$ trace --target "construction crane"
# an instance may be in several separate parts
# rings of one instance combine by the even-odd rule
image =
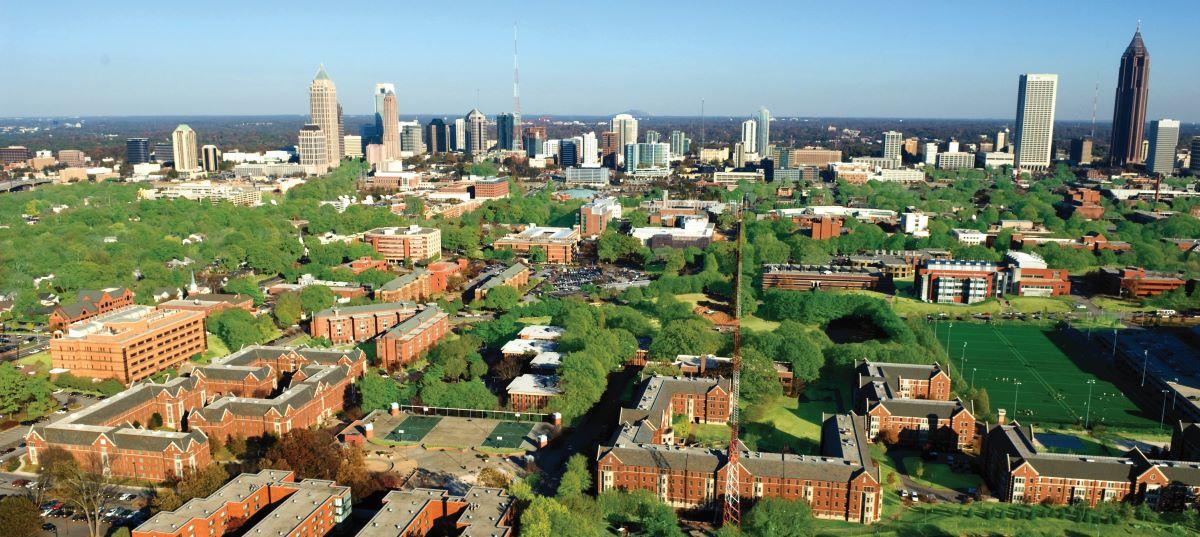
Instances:
[[[727,451],[727,468],[722,515],[722,525],[740,526],[741,509],[740,494],[740,475],[739,471],[741,447],[739,436],[739,417],[741,350],[740,346],[742,275],[744,236],[743,218],[745,203],[745,196],[738,208],[735,275],[733,280],[734,288],[733,298],[734,324],[729,428],[730,426],[730,439]]]

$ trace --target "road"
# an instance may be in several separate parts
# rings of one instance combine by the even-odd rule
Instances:
[[[30,425],[19,425],[10,429],[0,432],[0,451],[19,445],[29,429]],[[66,405],[72,399],[80,405],[80,409],[86,408],[102,400],[94,396],[74,395],[66,392],[54,393],[55,399],[62,405]],[[25,447],[20,447],[14,451],[0,456],[0,462],[24,455]],[[51,423],[62,419],[68,414],[52,414],[46,418]]]

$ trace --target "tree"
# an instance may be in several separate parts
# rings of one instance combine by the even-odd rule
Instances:
[[[529,249],[529,258],[532,263],[545,263],[548,257],[545,248],[538,246],[534,246]]]
[[[926,466],[923,460],[918,460],[914,468],[913,472],[918,478],[922,478],[926,475],[927,470]]]
[[[322,285],[309,285],[300,290],[300,301],[303,311],[311,313],[330,307],[335,303],[335,297],[331,289]]]
[[[986,388],[980,388],[976,393],[973,399],[975,404],[973,411],[976,416],[980,418],[990,416],[991,412],[990,403],[990,398]]]
[[[570,457],[567,462],[566,468],[560,480],[556,495],[560,499],[585,493],[592,485],[591,473],[588,468],[588,464],[586,458],[581,454],[575,454]]]
[[[248,312],[239,308],[229,308],[209,314],[207,321],[207,327],[209,331],[218,336],[227,347],[233,350],[237,350],[249,345],[255,345],[263,342],[264,338],[256,318]]]
[[[746,515],[742,522],[742,529],[745,534],[751,537],[806,537],[814,534],[813,522],[811,508],[804,501],[766,497],[759,500]]]
[[[723,338],[711,329],[710,324],[702,320],[694,319],[669,321],[653,340],[649,348],[650,355],[653,359],[663,361],[674,360],[679,354],[701,355],[717,353],[723,342]]]
[[[510,286],[505,285],[493,288],[489,290],[483,301],[483,306],[488,309],[499,311],[507,311],[516,307],[520,299],[520,295],[518,291]]]
[[[0,528],[4,529],[6,537],[32,537],[41,535],[41,521],[38,511],[38,507],[29,498],[22,496],[7,496],[0,500]]]
[[[255,279],[249,276],[241,277],[230,280],[223,288],[228,293],[240,294],[250,296],[253,300],[255,305],[261,305],[264,301],[264,296]]]
[[[35,417],[50,412],[56,404],[51,394],[54,388],[47,377],[26,375],[19,371],[10,363],[0,364],[0,412],[6,415],[24,411],[27,415]]]
[[[118,486],[107,476],[106,465],[114,464],[112,460],[102,462],[98,456],[89,456],[82,464],[62,468],[55,490],[63,502],[72,507],[77,514],[83,514],[89,537],[101,537],[102,533],[100,529],[101,517],[119,491]]]
[[[385,410],[389,408],[391,403],[400,401],[400,389],[396,382],[390,378],[374,374],[366,374],[359,383],[359,388],[362,400],[361,405],[363,412],[369,412],[373,410]]]
[[[298,478],[306,478],[335,480],[341,465],[345,459],[348,449],[343,449],[330,432],[317,429],[298,428],[290,431],[281,436],[275,444],[264,454],[262,467],[291,470],[296,472]]]
[[[478,477],[478,482],[480,486],[495,488],[508,488],[513,481],[512,477],[500,471],[490,467],[486,467],[481,470]]]
[[[162,416],[159,412],[154,412],[148,420],[147,424],[147,428],[152,430],[157,429],[163,427],[164,421]]]
[[[276,299],[275,305],[272,309],[272,315],[280,328],[287,328],[296,325],[302,316],[303,310],[299,293],[294,291],[280,294]]]

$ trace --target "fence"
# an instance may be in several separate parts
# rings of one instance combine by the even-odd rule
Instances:
[[[400,411],[408,414],[420,415],[489,419],[505,421],[526,422],[547,422],[552,423],[556,422],[555,414],[549,414],[525,412],[516,412],[497,410],[464,409],[454,408],[411,405],[397,405]]]

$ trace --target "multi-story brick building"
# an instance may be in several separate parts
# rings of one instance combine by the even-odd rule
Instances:
[[[676,416],[681,416],[691,423],[724,424],[729,422],[731,389],[729,379],[700,377],[675,377],[653,376],[644,383],[634,408],[622,409],[619,420],[623,423],[638,423],[640,437],[654,444],[670,444],[681,443],[686,439],[674,437],[673,421]]]
[[[206,498],[194,498],[173,511],[161,511],[134,529],[131,534],[136,537],[176,537],[219,536],[236,533],[241,535],[304,536],[320,537],[327,534],[349,517],[352,511],[351,487],[337,485],[332,481],[309,479],[297,482],[292,471],[265,469],[256,474],[246,473],[234,478]]]
[[[946,401],[950,400],[951,388],[951,378],[936,362],[930,365],[888,363],[863,361],[856,365],[857,385],[854,391],[856,395],[856,402],[894,398],[926,399]],[[861,410],[866,408],[860,404],[856,406]]]
[[[496,241],[493,246],[497,249],[508,249],[521,253],[527,253],[536,248],[541,249],[546,255],[546,262],[560,264],[571,264],[580,239],[579,228],[545,227],[531,224],[523,230],[517,233],[510,234]]]
[[[77,295],[76,301],[70,304],[56,306],[49,314],[48,324],[51,331],[62,329],[71,324],[134,304],[134,294],[130,289],[113,287],[99,290],[88,290],[80,291]]]
[[[1173,459],[1184,461],[1200,461],[1200,424],[1181,421],[1177,421],[1173,429],[1170,447],[1170,454]]]
[[[929,260],[917,269],[916,284],[918,296],[922,301],[940,303],[958,303],[973,304],[995,296],[1003,286],[1000,276],[999,266],[995,263],[979,261],[941,260]]]
[[[380,366],[389,372],[413,361],[445,337],[450,330],[448,318],[448,314],[435,305],[430,304],[415,314],[392,327],[382,334],[376,341],[376,355]]]
[[[497,178],[488,180],[481,180],[473,182],[471,186],[472,199],[496,199],[509,197],[509,181],[505,178]]]
[[[894,288],[892,277],[877,269],[837,265],[763,264],[762,287],[764,291],[774,288],[789,290],[835,290],[860,289],[887,292]]]
[[[1102,502],[1144,503],[1160,512],[1194,508],[1200,492],[1200,463],[1150,459],[1136,447],[1125,455],[1113,457],[1072,454],[1038,453],[1032,428],[1015,423],[1010,425],[1001,423],[990,430],[985,437],[980,461],[985,478],[994,495],[1003,501],[1018,503],[1085,504],[1093,507]]]
[[[951,380],[938,364],[924,365],[872,362],[864,361],[857,365],[857,381],[853,387],[856,411],[867,417],[868,438],[890,440],[908,446],[948,450],[972,448],[976,438],[976,421],[973,415],[959,400],[950,398]]]
[[[441,248],[441,230],[436,228],[412,225],[406,228],[392,227],[377,228],[366,232],[363,240],[370,245],[391,264],[400,264],[407,261],[412,262],[436,258],[440,256]]]
[[[1153,296],[1174,290],[1185,285],[1186,281],[1175,274],[1148,271],[1139,267],[1127,267],[1125,268],[1101,268],[1098,274],[1106,293],[1119,296],[1137,298]]]
[[[1006,279],[1008,286],[1006,292],[1019,296],[1033,296],[1044,297],[1069,295],[1070,291],[1069,272],[1065,269],[1058,269],[1050,268],[1042,257],[1036,254],[1009,250],[1005,255]]]
[[[50,343],[52,367],[70,370],[73,375],[94,378],[111,378],[127,384],[144,379],[162,370],[175,367],[207,349],[203,312],[165,309],[137,305],[111,311],[70,325],[64,330],[56,331]]]
[[[326,338],[336,344],[366,341],[380,334],[416,313],[419,307],[413,302],[390,302],[347,307],[333,307],[315,313],[310,324],[310,335],[315,338]]]
[[[424,537],[430,535],[441,535],[446,528],[453,528],[456,535],[473,536],[508,537],[515,534],[512,528],[516,519],[515,501],[502,489],[473,486],[460,496],[445,490],[420,488],[390,491],[383,499],[383,505],[359,532],[357,537]]]
[[[468,264],[466,259],[460,258],[454,261],[439,261],[431,263],[426,267],[430,276],[430,291],[434,294],[442,293],[450,289],[451,285],[451,279],[457,277],[461,278],[462,272],[467,268]]]
[[[552,398],[556,397],[562,393],[557,375],[524,374],[513,379],[508,385],[506,390],[509,407],[514,411],[521,412],[544,408]]]
[[[417,267],[412,271],[392,279],[375,291],[375,299],[385,302],[399,302],[403,301],[416,302],[424,301],[433,297],[435,293],[440,292],[433,289],[433,282],[429,271],[424,268]]]
[[[251,312],[255,311],[252,297],[240,294],[217,294],[198,293],[189,295],[186,299],[167,300],[157,305],[162,309],[172,309],[204,312],[206,316],[213,312],[231,308],[238,308]]]
[[[529,284],[530,271],[528,267],[521,263],[517,263],[506,268],[502,271],[486,278],[483,282],[476,286],[473,292],[473,300],[482,300],[491,289],[502,286],[511,287],[518,290]]]
[[[579,228],[583,237],[596,237],[602,234],[607,228],[609,222],[614,219],[620,219],[622,215],[622,208],[618,200],[614,196],[595,199],[580,207],[579,218]]]
[[[343,408],[346,390],[365,371],[366,357],[361,350],[346,351],[255,346],[247,347],[208,366],[196,368],[190,376],[174,378],[162,384],[144,383],[50,423],[35,425],[26,434],[29,461],[35,465],[48,448],[62,448],[80,461],[99,460],[113,476],[142,481],[161,482],[211,464],[210,442],[224,442],[231,436],[251,437],[266,434],[281,435],[293,429],[319,425]],[[148,430],[144,426],[160,419],[165,430]]]
[[[360,274],[369,270],[375,270],[386,271],[388,267],[387,261],[382,259],[375,259],[368,256],[364,256],[341,265],[346,268],[354,274]]]

